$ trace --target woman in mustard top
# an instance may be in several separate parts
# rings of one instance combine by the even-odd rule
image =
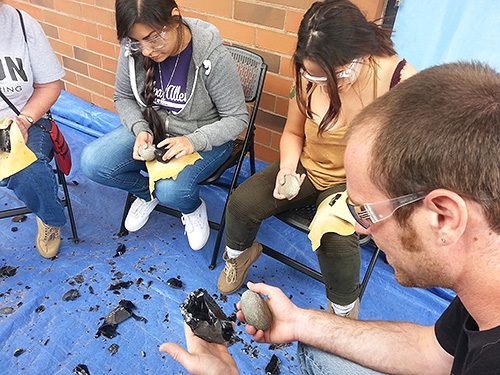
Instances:
[[[263,247],[255,240],[261,221],[282,211],[311,204],[318,205],[333,194],[345,191],[345,174],[343,162],[345,143],[343,139],[349,123],[360,110],[400,81],[417,72],[411,65],[396,55],[391,38],[391,31],[366,19],[357,7],[347,0],[328,0],[314,3],[304,16],[299,28],[297,47],[293,57],[295,72],[295,84],[291,89],[287,119],[280,143],[280,160],[273,163],[241,184],[230,197],[226,217],[226,250],[224,254],[226,265],[219,278],[218,286],[220,293],[231,294],[240,288],[252,263],[260,256]],[[359,238],[357,234],[343,236],[332,231],[323,234],[316,252],[325,283],[329,311],[356,319],[359,308],[359,284],[360,262]],[[301,185],[300,190],[295,196],[287,198],[278,192],[278,187],[284,183],[284,175],[295,175]]]

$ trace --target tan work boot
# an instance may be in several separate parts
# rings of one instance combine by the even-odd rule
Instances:
[[[348,313],[344,315],[346,318],[353,319],[353,320],[357,319],[359,313],[359,309],[360,301],[358,297],[355,302],[354,306]],[[328,301],[328,312],[335,314],[334,310],[333,309],[331,301]]]
[[[60,235],[60,227],[53,227],[42,222],[40,218],[37,216],[38,231],[36,237],[36,246],[38,251],[42,257],[47,258],[52,258],[57,254],[61,240]]]
[[[226,294],[231,294],[238,290],[244,282],[250,266],[258,259],[261,254],[263,249],[261,244],[255,241],[254,241],[251,247],[246,250],[236,258],[229,259],[225,251],[223,258],[226,262],[226,265],[220,275],[218,282],[218,288],[221,293]]]

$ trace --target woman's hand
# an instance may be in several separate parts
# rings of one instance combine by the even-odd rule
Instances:
[[[269,298],[265,300],[272,314],[272,320],[271,327],[265,331],[255,329],[255,327],[248,325],[246,327],[246,332],[251,335],[256,342],[263,343],[286,343],[297,340],[297,334],[298,324],[305,325],[307,321],[301,321],[301,309],[292,303],[279,288],[269,286],[263,283],[255,284],[248,281],[247,285],[249,289],[268,297]],[[237,317],[240,321],[245,321],[241,311],[240,302],[238,302],[237,307],[238,308]]]
[[[139,147],[140,147],[145,144],[152,144],[153,142],[153,137],[150,133],[146,132],[140,132],[136,137],[136,138],[133,150],[133,159],[143,161],[145,160],[139,155],[138,151]]]
[[[283,168],[277,173],[275,188],[273,192],[273,197],[280,200],[285,199],[292,200],[297,194],[288,198],[278,192],[279,187],[283,185],[285,182],[285,175],[294,175],[297,179],[299,182],[299,186],[301,186],[306,176],[305,174],[300,175],[288,168]]]
[[[236,375],[240,373],[234,360],[227,350],[227,344],[223,344],[209,343],[193,334],[188,325],[184,324],[187,348],[187,351],[175,343],[164,343],[159,347],[160,352],[167,353],[183,366],[193,375]]]
[[[167,138],[159,143],[158,146],[159,148],[166,147],[168,151],[164,154],[163,159],[168,160],[172,158],[179,158],[185,155],[189,155],[194,152],[194,148],[190,140],[185,136],[180,137],[175,137]]]
[[[27,118],[23,116],[18,116],[16,117],[8,117],[8,119],[12,119],[18,127],[19,128],[24,139],[25,144],[26,143],[28,139],[28,129],[29,129],[31,125]]]

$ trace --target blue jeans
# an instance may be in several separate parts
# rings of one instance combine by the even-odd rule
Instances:
[[[305,344],[298,342],[298,346],[297,350],[299,373],[301,375],[322,375],[326,374],[333,375],[384,375],[382,373],[375,371],[330,353],[325,352]]]
[[[121,126],[94,141],[84,148],[81,157],[81,169],[88,178],[104,185],[121,189],[131,193],[147,201],[150,201],[149,179],[140,172],[146,169],[145,162],[132,159],[132,153],[136,137],[125,128]],[[162,204],[180,211],[184,214],[189,214],[195,211],[201,204],[199,197],[199,183],[209,177],[230,156],[232,149],[232,142],[228,142],[207,152],[199,152],[203,159],[198,160],[192,165],[185,167],[179,174],[176,179],[162,179],[155,183],[154,195]]]
[[[28,130],[28,139],[26,145],[36,155],[37,160],[27,167],[13,175],[1,181],[1,185],[11,189],[19,199],[23,201],[26,206],[46,224],[56,227],[60,227],[65,224],[66,218],[62,202],[58,196],[58,185],[53,168],[50,164],[51,156],[53,149],[53,142],[49,133],[36,126],[31,126]],[[51,130],[51,124],[49,120],[43,118],[36,122]]]

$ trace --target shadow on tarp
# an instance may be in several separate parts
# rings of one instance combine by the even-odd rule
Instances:
[[[184,346],[183,322],[178,306],[191,291],[203,287],[212,294],[227,315],[233,314],[240,295],[244,290],[229,296],[220,295],[216,286],[223,264],[221,253],[215,271],[208,270],[215,238],[213,230],[206,248],[196,252],[189,249],[183,226],[178,218],[154,212],[144,228],[123,238],[117,236],[126,193],[94,183],[80,173],[79,159],[82,149],[96,137],[96,132],[106,132],[119,125],[117,115],[103,110],[64,92],[53,111],[71,148],[74,166],[67,180],[81,242],[72,243],[69,223],[61,228],[62,240],[58,258],[52,261],[41,258],[35,249],[36,221],[34,215],[28,215],[24,222],[16,223],[8,219],[0,219],[0,267],[6,265],[17,267],[15,276],[0,278],[0,366],[2,374],[70,374],[78,364],[85,364],[92,375],[107,373],[118,374],[187,374],[185,370],[167,355],[157,352],[162,342],[172,341]],[[361,304],[360,319],[404,320],[430,325],[444,309],[452,295],[449,291],[405,288],[396,283],[392,268],[380,259],[375,267]],[[299,306],[309,308],[325,308],[327,302],[322,284],[262,254],[249,271],[248,279],[280,287]],[[280,347],[254,343],[244,331],[244,325],[238,324],[236,328],[238,340],[228,348],[234,356],[242,374],[261,374],[274,353],[279,357],[282,374],[297,374],[296,344]],[[256,239],[317,269],[317,260],[306,235],[270,217],[262,225]],[[103,319],[122,299],[131,300],[137,307],[136,314],[147,319],[147,323],[130,319],[119,324],[116,338],[94,337]],[[227,191],[219,187],[202,186],[201,195],[206,202],[210,219],[220,218]],[[18,207],[21,203],[6,188],[0,188],[1,209]],[[363,274],[372,253],[371,247],[363,247],[361,253]],[[77,289],[81,297],[71,301],[63,301],[62,297],[69,289]],[[171,277],[183,280],[183,289],[173,289],[166,284]],[[128,289],[110,290],[110,286],[120,282],[132,282]],[[128,249],[122,256],[114,257],[120,242]],[[247,159],[242,170],[242,179],[250,176]],[[267,165],[258,161],[257,170]]]

